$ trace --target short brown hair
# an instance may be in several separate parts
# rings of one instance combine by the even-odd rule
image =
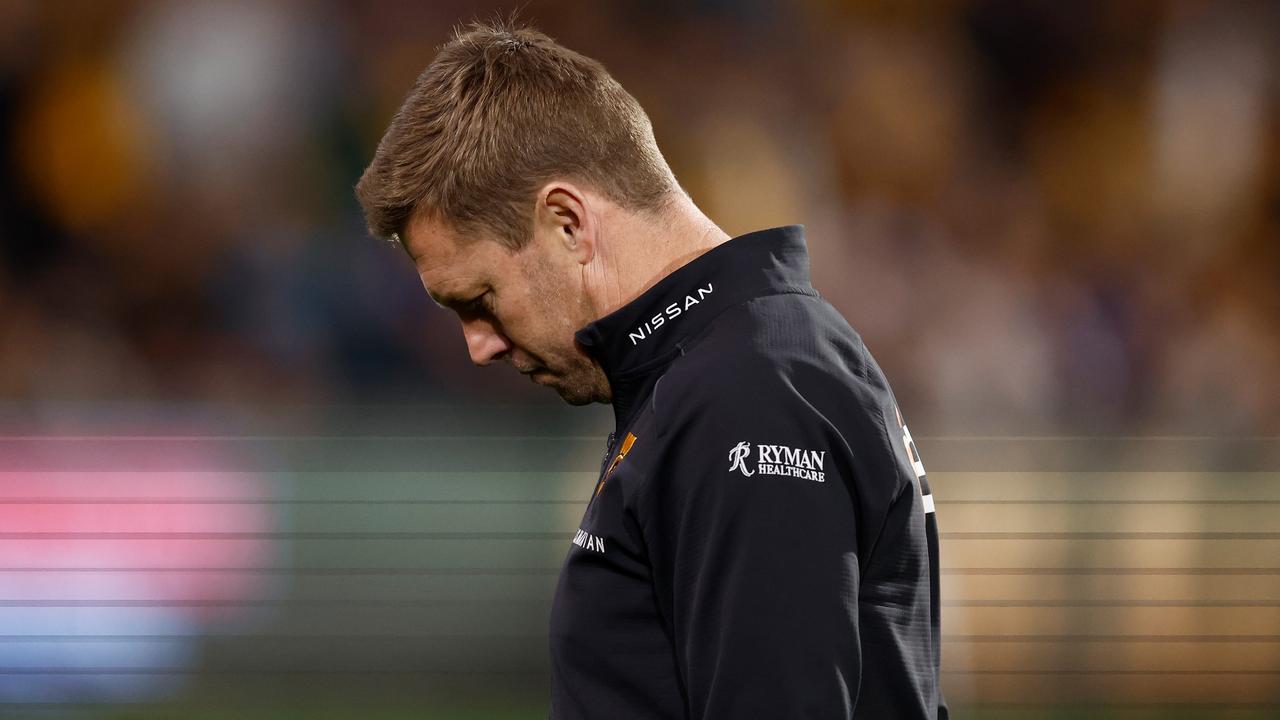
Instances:
[[[541,184],[555,177],[573,178],[590,186],[614,202],[631,209],[657,210],[678,186],[656,144],[649,118],[636,100],[598,62],[567,49],[539,31],[512,23],[490,22],[459,28],[421,75],[393,119],[355,190],[370,231],[377,237],[396,238],[416,213],[427,212],[465,233],[487,229],[512,251],[523,247],[530,239],[534,196]]]

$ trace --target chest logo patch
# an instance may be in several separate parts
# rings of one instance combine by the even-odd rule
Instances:
[[[632,447],[638,438],[633,434],[628,432],[621,445],[619,452],[598,483],[595,494],[598,495],[603,489],[605,483],[616,467],[620,464]]]
[[[797,477],[817,482],[825,482],[825,451],[817,451],[770,444],[754,444],[754,463],[753,461],[753,444],[743,440],[731,448],[728,455],[730,473],[737,471],[747,478],[756,474],[789,477]]]

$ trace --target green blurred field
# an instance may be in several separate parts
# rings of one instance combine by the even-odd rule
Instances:
[[[56,452],[56,441],[26,438],[9,442],[11,456],[31,458],[20,473],[59,473],[59,492],[95,499],[78,518],[88,543],[165,542],[183,534],[152,530],[126,541],[94,529],[124,503],[180,507],[197,501],[176,492],[163,460],[195,443],[215,448],[215,461],[184,453],[178,471],[219,472],[233,480],[233,496],[212,505],[258,512],[264,532],[247,532],[210,515],[193,543],[262,543],[270,553],[241,568],[169,568],[172,589],[218,577],[237,593],[211,598],[216,612],[190,633],[150,629],[147,612],[184,610],[180,596],[146,594],[146,572],[119,568],[36,569],[51,589],[28,609],[54,623],[36,631],[13,623],[3,641],[15,664],[7,683],[49,683],[38,697],[61,704],[0,703],[0,718],[125,720],[544,719],[549,698],[547,619],[560,563],[592,486],[604,432],[566,422],[536,437],[518,421],[456,412],[449,428],[429,428],[410,436],[364,432],[327,436],[148,439],[147,451],[123,450],[109,438],[79,443],[80,457]],[[1203,718],[1242,720],[1280,717],[1280,514],[1280,447],[1275,442],[1148,439],[926,438],[942,536],[944,689],[956,717],[980,720]],[[122,489],[143,500],[103,498],[104,468],[131,473]],[[154,691],[127,691],[111,684],[127,677],[152,682]],[[101,614],[97,631],[74,624],[85,606]],[[84,588],[75,584],[110,575],[119,585]],[[30,574],[8,570],[14,582],[29,582]],[[45,508],[39,498],[23,497],[20,503]]]

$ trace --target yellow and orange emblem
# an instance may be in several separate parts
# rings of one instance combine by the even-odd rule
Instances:
[[[612,462],[597,486],[596,495],[601,492],[605,483],[614,470],[624,458],[633,445],[637,438],[634,434],[628,432],[623,441],[618,454]]]

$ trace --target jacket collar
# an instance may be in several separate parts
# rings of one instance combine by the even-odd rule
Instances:
[[[792,225],[748,233],[722,243],[670,273],[629,303],[575,332],[577,343],[601,365],[611,385],[616,418],[621,429],[628,421],[632,405],[662,371],[686,349],[688,341],[712,322],[723,310],[756,297],[789,291],[817,295],[810,282],[808,256],[802,225]]]

